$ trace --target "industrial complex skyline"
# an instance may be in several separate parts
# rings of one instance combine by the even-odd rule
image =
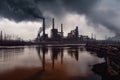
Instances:
[[[5,1],[0,0],[0,24],[0,30],[1,30],[7,34],[16,34],[20,36],[22,38],[26,40],[33,39],[37,34],[39,27],[42,27],[42,23],[40,19],[41,17],[45,17],[47,22],[46,27],[47,27],[46,31],[50,36],[51,22],[51,18],[53,18],[54,17],[56,21],[55,27],[59,29],[60,24],[63,23],[64,27],[64,30],[66,37],[68,32],[78,26],[79,32],[79,34],[83,35],[87,35],[90,37],[92,33],[95,34],[97,39],[105,39],[105,36],[109,37],[113,37],[116,35],[118,36],[120,33],[119,34],[120,26],[119,28],[120,22],[119,24],[120,17],[119,6],[120,8],[119,1],[117,0],[89,0],[91,1],[85,0],[70,0],[72,1],[66,0],[50,0],[52,1],[46,0],[3,0]]]
[[[13,20],[12,22],[6,19],[5,20],[1,22],[0,30],[4,32],[3,33],[7,34],[16,35],[20,37],[25,40],[31,40],[35,39],[38,34],[39,28],[42,28],[43,26],[42,21],[36,22],[25,22],[15,23]],[[88,29],[86,23],[85,25],[79,26],[78,27],[80,36],[81,35],[88,35],[90,37],[93,35],[91,34],[97,35],[96,37],[98,38],[96,39],[105,39],[105,36],[110,34],[107,33],[110,31],[106,31],[106,35],[102,35],[102,33],[100,34],[98,34],[98,36],[96,31],[94,33],[94,30],[90,25]],[[65,26],[68,24],[62,24],[64,25],[63,29],[64,27],[64,36],[67,36],[70,31],[76,28],[77,25],[72,24],[71,26],[70,24],[70,27]],[[52,23],[52,17],[51,20],[49,18],[49,24],[46,23],[46,30],[45,30],[49,37],[51,36],[51,32],[52,26],[51,21]],[[55,17],[56,22],[55,20],[55,28],[59,30],[60,31],[62,21],[61,23],[57,22],[58,21]],[[47,22],[48,22],[47,18],[46,21]],[[7,23],[7,24],[4,22],[9,22]],[[72,21],[73,20],[69,21],[72,22]],[[74,20],[73,23],[75,22]],[[112,36],[114,36],[113,34]],[[82,19],[81,20],[82,22]]]

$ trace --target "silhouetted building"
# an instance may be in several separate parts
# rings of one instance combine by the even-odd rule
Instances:
[[[54,17],[53,19],[53,25],[51,31],[51,37],[52,41],[61,41],[61,37],[63,37],[63,26],[61,26],[61,32],[58,32],[58,29],[55,29],[54,24]]]
[[[45,18],[41,19],[43,20],[43,25],[44,26],[40,27],[36,40],[37,42],[41,41],[45,41],[48,40],[48,34],[45,33]],[[42,31],[43,33],[43,35],[41,37],[40,35]]]
[[[79,34],[78,27],[77,25],[75,29],[70,31],[70,33],[68,33],[67,37],[64,36],[63,25],[62,23],[61,25],[61,29],[59,33],[58,29],[55,28],[55,26],[54,17],[52,20],[52,26],[51,33],[51,37],[48,37],[48,34],[45,33],[45,18],[43,18],[43,27],[39,29],[38,35],[36,40],[39,42],[45,41],[49,43],[50,42],[55,42],[70,43],[83,43],[81,42],[87,43],[87,41],[90,41],[94,39],[90,39],[88,36],[80,35]],[[40,36],[40,33],[43,32],[43,35]]]
[[[78,25],[75,30],[73,30],[69,33],[68,34],[67,38],[68,36],[68,40],[69,39],[72,41],[78,41],[79,40],[79,36]]]
[[[87,36],[81,35],[79,36],[80,40],[81,41],[85,41],[86,42],[90,40],[91,39]]]

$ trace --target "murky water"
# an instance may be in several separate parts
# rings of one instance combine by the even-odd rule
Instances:
[[[68,76],[72,77],[76,77],[76,75],[79,79],[86,80],[101,80],[101,77],[97,75],[91,70],[93,66],[93,65],[104,62],[104,59],[102,58],[97,57],[95,54],[92,54],[85,49],[84,46],[76,47],[51,47],[33,46],[26,46],[22,47],[23,46],[19,47],[13,47],[1,48],[0,51],[0,73],[4,73],[8,71],[13,70],[17,68],[21,68],[24,67],[28,68],[40,67],[45,70],[47,70],[49,67],[49,70],[53,71],[57,71],[59,74],[59,71],[61,71],[65,72]]]

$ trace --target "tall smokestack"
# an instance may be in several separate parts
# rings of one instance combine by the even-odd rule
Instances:
[[[79,36],[78,26],[77,25],[75,30],[76,32],[75,33],[77,39]]]
[[[2,30],[0,33],[0,40],[2,40],[3,39]]]
[[[43,18],[43,38],[45,38],[45,18]]]
[[[63,24],[61,24],[61,35],[63,38]]]
[[[54,17],[53,19],[53,30],[54,28]]]
[[[2,41],[3,39],[3,35],[1,30],[1,36],[0,37]]]
[[[91,33],[91,39],[93,39],[93,33]]]

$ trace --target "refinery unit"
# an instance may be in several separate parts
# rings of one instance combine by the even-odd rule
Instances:
[[[51,42],[49,43],[53,42],[52,43],[56,42],[61,43],[84,43],[82,42],[87,43],[88,41],[92,41],[96,39],[90,38],[87,36],[83,35],[79,35],[79,33],[78,26],[75,27],[75,29],[70,31],[67,35],[68,36],[64,36],[64,31],[63,27],[64,29],[63,24],[61,24],[61,28],[60,33],[57,28],[56,30],[54,23],[55,25],[55,21],[53,17],[52,22],[51,36],[49,37],[48,38],[48,34],[45,33],[45,18],[43,18],[43,25],[42,29],[41,26],[37,36],[36,41],[36,42],[40,43],[44,42],[48,43]],[[40,35],[42,31],[42,33],[44,34]]]
[[[36,44],[40,45],[45,43],[46,44],[60,43],[67,44],[67,43],[71,44],[76,43],[81,43],[79,44],[84,43],[85,43],[93,41],[97,41],[94,39],[92,38],[94,37],[90,38],[88,36],[80,35],[79,34],[78,26],[75,27],[75,29],[70,31],[67,35],[68,36],[64,36],[64,28],[63,24],[61,24],[61,28],[60,28],[61,30],[60,31],[56,28],[59,28],[55,26],[55,21],[53,17],[52,22],[52,27],[50,35],[50,36],[49,38],[47,33],[46,35],[46,33],[45,18],[42,18],[43,24],[42,28],[41,26],[37,35],[37,38],[35,40],[31,41],[25,41],[23,40],[19,37],[14,35],[6,34],[5,32],[1,31],[0,32],[0,46],[7,46],[11,45],[15,46],[13,45],[19,45],[17,46],[22,45],[31,45]]]

